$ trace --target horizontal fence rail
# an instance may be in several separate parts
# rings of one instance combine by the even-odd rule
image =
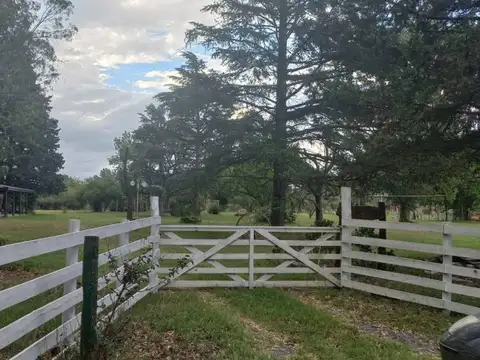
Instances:
[[[351,219],[351,213],[343,211],[341,220],[342,228],[342,259],[341,264],[342,286],[383,296],[416,303],[441,309],[448,313],[452,311],[464,314],[479,314],[480,307],[480,294],[480,269],[453,263],[454,257],[463,258],[465,262],[480,260],[480,250],[453,246],[454,236],[468,236],[476,238],[480,241],[480,228],[454,225],[447,223],[441,224],[403,223],[372,220]],[[381,229],[419,233],[437,233],[441,245],[366,237],[352,236],[354,230],[359,228]],[[403,251],[402,256],[398,256],[362,251],[361,246],[366,246]],[[431,254],[441,259],[441,263],[416,259],[403,256],[409,252]],[[342,208],[351,208],[351,189],[342,187]],[[418,293],[422,291],[414,290],[412,286],[434,290],[441,294],[437,297]],[[387,270],[379,265],[395,267],[395,270]],[[466,296],[471,299],[457,297],[452,301],[452,295]],[[402,290],[391,288],[403,283]],[[464,280],[469,284],[459,284]]]
[[[143,219],[100,227],[76,232],[34,240],[16,243],[1,247],[0,258],[0,265],[3,265],[33,257],[77,246],[82,245],[86,236],[97,236],[101,239],[119,235],[123,233],[127,233],[161,223],[161,217],[153,217]]]

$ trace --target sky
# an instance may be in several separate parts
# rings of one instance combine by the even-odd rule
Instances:
[[[80,30],[71,42],[56,43],[57,54],[61,60],[58,67],[60,78],[53,88],[52,115],[59,120],[60,134],[60,149],[66,162],[62,173],[82,178],[92,176],[108,165],[108,157],[113,154],[113,139],[126,131],[135,129],[138,125],[138,115],[152,100],[153,95],[165,89],[169,76],[183,62],[179,54],[184,46],[184,34],[191,20],[211,24],[212,18],[199,10],[211,0],[73,0],[75,7],[71,20]],[[206,56],[197,46],[191,50],[205,56],[211,66],[217,69],[220,65]]]

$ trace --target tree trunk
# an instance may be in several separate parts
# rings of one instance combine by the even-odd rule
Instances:
[[[199,196],[199,183],[198,178],[201,167],[201,163],[200,159],[201,155],[201,141],[199,137],[201,132],[200,125],[200,121],[197,117],[196,125],[195,152],[195,168],[193,190],[192,196],[193,198],[193,207],[192,211],[194,216],[200,217]]]
[[[400,202],[400,208],[399,221],[402,222],[409,222],[409,215],[408,204],[405,202]]]
[[[316,193],[314,194],[315,202],[315,223],[317,226],[322,223],[324,219],[323,212],[323,195],[318,193]]]
[[[133,196],[132,192],[134,187],[130,186],[130,185],[128,177],[128,166],[129,150],[127,146],[125,149],[125,155],[123,161],[123,179],[125,190],[125,191],[127,198],[127,219],[131,221],[132,219],[133,221]]]
[[[287,180],[286,175],[287,168],[286,162],[287,138],[287,132],[286,128],[287,120],[287,72],[288,68],[287,59],[287,31],[288,9],[286,0],[280,0],[279,8],[278,53],[276,94],[275,119],[275,126],[273,134],[274,151],[273,170],[273,187],[270,222],[272,226],[285,226],[285,211]]]

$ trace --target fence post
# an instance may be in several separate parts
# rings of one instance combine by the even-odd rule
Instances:
[[[99,236],[86,236],[84,242],[83,271],[82,275],[83,293],[83,298],[81,322],[81,336],[80,347],[82,359],[93,360],[97,343],[96,322],[97,324],[97,299],[98,277],[98,264]]]
[[[121,247],[129,244],[129,235],[131,235],[127,232],[119,235],[119,247]],[[122,285],[121,280],[120,282],[118,278],[116,281],[116,286],[117,288]],[[129,222],[129,220],[124,218],[123,223]],[[121,264],[119,264],[117,265],[121,266]]]
[[[344,281],[351,281],[351,274],[345,270],[345,266],[351,266],[351,258],[345,257],[346,253],[351,251],[352,247],[351,243],[347,242],[351,235],[351,228],[346,224],[346,220],[352,220],[351,188],[350,187],[341,187],[341,225],[341,253],[341,277],[342,287]]]
[[[79,262],[79,246],[73,246],[75,247],[67,248],[66,251],[65,266],[67,267]],[[76,290],[77,288],[77,279],[75,278],[64,283],[64,289],[63,294],[66,295]],[[62,325],[75,317],[75,307],[73,306],[65,311],[62,315]],[[70,219],[68,225],[68,232],[72,233],[80,231],[80,220]]]
[[[249,232],[249,289],[253,289],[254,287],[254,247],[255,231],[252,227]]]
[[[448,227],[449,223],[445,223],[443,227],[443,264],[444,270],[442,280],[443,280],[444,288],[442,293],[442,297],[444,309],[444,314],[449,315],[451,311],[447,309],[447,303],[451,302],[452,295],[450,291],[452,282],[451,265],[452,267],[452,257],[451,253],[452,247],[452,235],[448,231]]]
[[[160,257],[160,247],[158,242],[153,242],[152,247],[152,265],[156,267],[150,271],[149,276],[149,286],[151,289],[155,288],[158,283],[158,276],[156,266],[157,268]],[[155,236],[159,235],[160,229],[161,217],[159,211],[159,196],[150,196],[151,213],[151,217],[159,219],[159,224],[155,224],[151,226],[151,231],[150,236]]]

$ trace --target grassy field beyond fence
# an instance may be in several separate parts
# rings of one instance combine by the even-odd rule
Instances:
[[[69,219],[80,219],[82,229],[92,228],[122,222],[126,214],[113,212],[99,213],[83,212],[38,211],[37,215],[19,216],[0,219],[0,245],[36,239],[66,233]],[[281,330],[285,338],[292,338],[301,349],[295,351],[295,359],[312,359],[309,354],[321,351],[327,351],[332,359],[418,359],[436,358],[433,354],[421,355],[409,354],[408,347],[398,347],[382,342],[375,356],[369,357],[373,345],[366,340],[362,343],[364,347],[356,352],[354,344],[349,342],[354,330],[350,329],[336,334],[334,348],[327,348],[320,344],[312,345],[313,337],[319,335],[318,331],[323,331],[324,336],[330,336],[330,330],[324,328],[315,330],[315,325],[308,323],[312,328],[305,328],[305,334],[296,333],[295,327]],[[286,296],[283,290],[256,291],[239,303],[241,292],[230,292],[225,290],[215,293],[223,305],[237,307],[239,322],[245,314],[262,323],[267,328],[275,329],[280,323],[280,313],[262,314],[269,307],[275,308],[283,302],[293,304],[300,309],[300,303],[290,301],[291,292]],[[387,325],[408,332],[423,334],[431,339],[458,317],[445,317],[437,310],[411,304],[404,306],[402,302],[384,299],[382,304],[390,304],[394,308],[401,309],[399,317],[395,311],[391,313],[392,319],[382,319]],[[0,267],[0,290],[61,268],[65,266],[65,251],[59,251]],[[58,287],[0,313],[0,328],[10,323],[62,295],[62,288]],[[375,304],[370,295],[350,290],[319,289],[313,296],[323,304],[332,304],[331,300],[343,294],[364,309],[366,319],[373,318],[374,323],[380,321],[375,315]],[[388,239],[431,244],[442,244],[441,234],[403,231],[387,231]],[[40,328],[37,332],[29,334],[0,353],[0,360],[18,351],[59,325],[61,319],[57,317]],[[180,323],[183,309],[179,309],[179,314],[173,314],[159,320],[160,331],[170,328],[178,328],[180,337],[184,336],[186,340],[191,340],[191,329]],[[221,345],[228,339],[223,335],[217,334],[219,343],[214,346],[227,346],[224,350],[232,360],[237,345],[239,354],[251,354],[250,347],[247,343],[241,344],[242,331],[234,335],[239,337],[234,345]],[[231,213],[223,213],[218,215],[204,214],[202,225],[235,225],[239,218]],[[458,236],[453,239],[453,246],[480,249],[480,239],[471,237]],[[425,260],[431,255],[398,250],[395,255]],[[101,240],[101,253],[118,245],[118,237]],[[296,226],[312,226],[313,220],[306,214],[298,214]],[[180,235],[189,237],[218,238],[222,233],[183,233]],[[348,357],[334,357],[334,350],[343,340],[349,347],[343,355]],[[149,228],[132,232],[129,239],[134,240],[149,235]],[[416,311],[427,320],[418,326],[410,323],[416,316]],[[178,218],[167,216],[163,218],[163,224],[176,224],[180,222]],[[178,302],[180,308],[184,302],[187,310],[198,298],[187,297],[188,301]],[[273,359],[271,352],[268,351],[250,359]],[[262,306],[257,304],[256,309],[249,309],[248,301],[266,301]],[[294,313],[284,314],[285,318],[291,317],[292,324],[306,319],[297,318]],[[211,308],[208,316],[214,319],[225,316],[216,314]],[[305,313],[308,318],[316,319],[309,306]],[[146,302],[152,306],[157,303],[158,299],[149,298]],[[341,301],[334,300],[337,305],[350,303],[340,296]],[[337,323],[325,314],[319,318]],[[338,218],[331,213],[326,216],[336,222]],[[169,309],[177,305],[176,301],[165,305]],[[221,324],[227,328],[232,325],[227,321]],[[347,314],[355,311],[345,306]],[[148,217],[151,213],[142,213],[140,217]],[[480,223],[467,223],[472,226],[480,226]],[[142,310],[135,310],[136,314],[142,315]],[[198,322],[192,322],[192,326],[200,326]],[[437,324],[434,330],[428,324]],[[277,294],[279,303],[274,303]],[[240,225],[251,225],[245,222]]]

